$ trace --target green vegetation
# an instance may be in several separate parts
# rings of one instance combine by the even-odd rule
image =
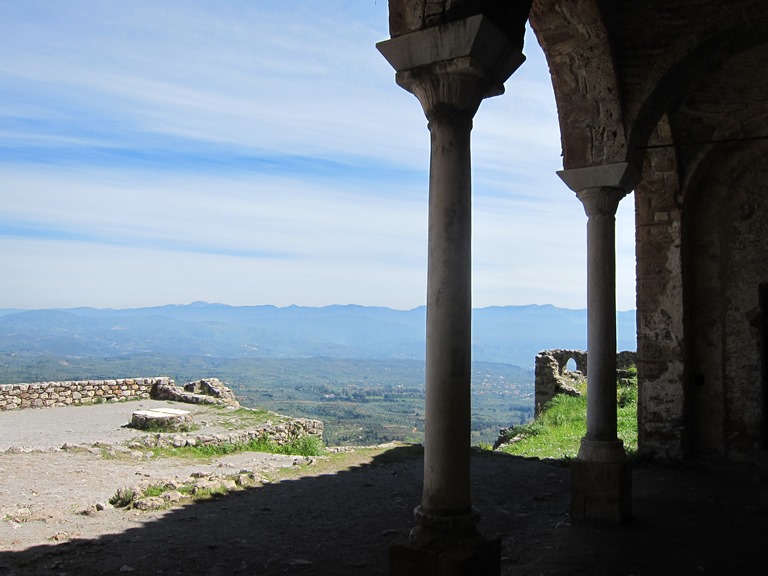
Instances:
[[[576,397],[559,394],[549,402],[542,413],[531,423],[513,428],[506,434],[511,443],[503,445],[499,450],[512,454],[529,457],[550,458],[572,458],[577,455],[580,441],[586,432],[586,383],[576,387],[582,392],[582,396]],[[626,452],[631,455],[637,452],[637,377],[635,369],[628,378],[619,380],[617,387],[617,415],[618,435],[623,441]]]
[[[109,503],[115,507],[122,508],[127,508],[132,506],[137,497],[137,495],[133,488],[122,487],[118,489],[113,496],[109,499]]]
[[[216,483],[210,487],[200,487],[191,481],[180,486],[173,486],[161,483],[151,484],[145,488],[119,488],[108,502],[116,508],[132,509],[141,506],[140,500],[147,498],[161,498],[168,492],[175,491],[182,495],[184,501],[197,501],[225,495],[229,490],[221,483]],[[161,505],[154,503],[150,506],[142,509],[161,509],[168,508],[171,504],[171,500],[166,500]]]
[[[205,500],[223,496],[227,494],[228,490],[223,486],[219,486],[211,488],[202,488],[193,490],[193,500]]]
[[[144,490],[143,495],[145,497],[157,497],[161,496],[164,492],[168,491],[168,487],[162,484],[151,484]]]
[[[319,456],[325,451],[324,443],[318,438],[306,435],[298,438],[287,444],[279,445],[265,438],[256,439],[246,443],[232,443],[212,445],[191,446],[160,448],[154,448],[149,450],[154,457],[211,458],[242,452],[263,452],[277,454],[305,456]]]
[[[223,406],[215,406],[216,409],[227,413],[227,417],[222,419],[218,420],[217,424],[229,430],[237,430],[245,428],[254,427],[269,421],[276,422],[284,422],[290,420],[289,416],[280,415],[268,410],[253,408],[240,408],[233,410],[229,407]]]

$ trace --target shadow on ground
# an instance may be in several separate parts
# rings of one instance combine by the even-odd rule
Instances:
[[[420,498],[422,467],[420,450],[401,446],[380,454],[370,463],[345,471],[284,481],[173,510],[161,518],[114,535],[35,547],[21,552],[0,553],[0,574],[91,575],[111,574],[224,575],[385,575],[388,543],[406,534],[413,524],[412,509]],[[626,527],[570,526],[568,516],[569,471],[564,466],[481,451],[473,456],[474,500],[483,515],[482,531],[502,535],[503,575],[571,574],[624,575],[753,574],[762,561],[768,505],[765,468],[753,466],[644,467],[633,472],[635,521]]]

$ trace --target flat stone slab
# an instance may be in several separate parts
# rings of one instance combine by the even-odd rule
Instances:
[[[190,414],[190,411],[183,410],[170,408],[158,408],[154,409],[134,412],[136,413],[165,415],[182,416],[186,416]]]
[[[166,426],[172,429],[178,427],[184,423],[191,420],[190,412],[185,410],[166,408],[157,408],[159,409],[143,410],[133,412],[131,420],[131,424],[134,428],[143,429],[148,429],[159,426]]]

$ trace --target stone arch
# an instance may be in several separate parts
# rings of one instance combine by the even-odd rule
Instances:
[[[544,406],[558,393],[572,393],[573,389],[567,384],[573,380],[565,376],[567,363],[571,360],[575,361],[577,371],[586,377],[587,369],[587,352],[580,350],[572,350],[557,349],[541,351],[535,358],[535,413],[540,413]]]
[[[606,164],[624,161],[626,156],[626,139],[620,95],[609,38],[596,0],[575,0],[571,2],[553,2],[545,0],[535,0],[532,6],[529,20],[547,59],[558,109],[564,165],[566,169]]]
[[[768,17],[762,4],[755,2],[752,7],[744,12],[734,12],[724,6],[720,18],[697,30],[691,30],[689,35],[680,38],[674,45],[658,54],[642,85],[636,88],[635,95],[626,105],[628,152],[630,160],[642,158],[649,140],[659,121],[695,84],[712,86],[712,72],[718,70],[724,70],[725,84],[738,81],[761,84],[754,75],[742,75],[736,70],[728,69],[729,63],[739,56],[755,48],[768,45]],[[738,129],[750,132],[750,122],[743,122]],[[710,139],[727,138],[729,134],[713,133]],[[720,89],[728,91],[725,85]],[[745,101],[742,94],[739,101]]]

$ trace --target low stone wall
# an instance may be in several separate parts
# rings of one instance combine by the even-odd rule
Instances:
[[[278,445],[284,445],[304,436],[316,437],[322,440],[324,423],[318,420],[298,418],[289,421],[274,423],[269,421],[253,428],[234,431],[224,434],[189,434],[159,433],[147,435],[127,447],[132,448],[179,447],[190,446],[209,446],[245,443],[264,438]]]
[[[191,382],[179,388],[170,377],[151,377],[107,380],[67,381],[12,384],[0,385],[0,411],[5,410],[52,407],[146,399],[169,400],[197,404],[218,404],[238,407],[239,405],[232,391],[217,379],[211,378]]]
[[[152,377],[150,378],[128,378],[124,379],[25,383],[0,385],[0,410],[6,410],[76,405],[144,399],[150,398],[153,390],[156,386],[173,384],[169,377]]]

